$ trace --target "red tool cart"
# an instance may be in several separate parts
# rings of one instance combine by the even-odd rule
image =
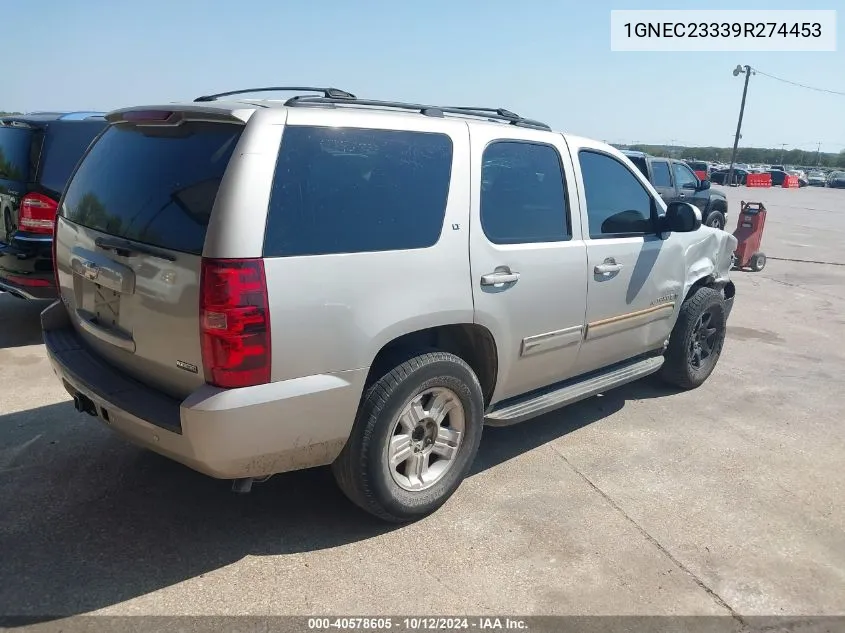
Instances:
[[[738,221],[737,228],[733,234],[739,242],[734,253],[734,268],[749,268],[756,272],[763,270],[766,262],[766,256],[760,249],[762,237],[766,216],[766,210],[763,204],[758,202],[746,202],[742,201]]]

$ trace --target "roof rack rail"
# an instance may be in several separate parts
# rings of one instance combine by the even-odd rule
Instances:
[[[286,106],[330,104],[343,104],[372,107],[388,108],[415,111],[427,116],[443,118],[446,114],[482,118],[495,121],[502,121],[517,126],[551,131],[551,127],[544,123],[522,117],[505,109],[485,108],[476,108],[429,105],[389,101],[351,98],[337,98],[330,96],[315,96],[301,95],[290,98],[285,102]]]
[[[474,116],[507,121],[515,125],[551,131],[551,127],[547,124],[536,120],[526,118],[506,109],[502,108],[470,107],[460,106],[450,106],[444,110],[455,113],[462,113],[468,116]]]
[[[343,90],[330,87],[293,87],[284,86],[280,87],[266,87],[237,90],[202,96],[196,98],[193,102],[208,102],[213,101],[221,97],[225,97],[235,95],[262,92],[313,92],[322,93],[325,98],[331,98],[345,100],[356,99],[355,95]]]
[[[500,116],[510,118],[519,119],[524,118],[519,115],[508,110],[501,108],[471,107],[461,106],[454,106],[454,109],[465,111],[474,111],[488,113],[494,113]]]

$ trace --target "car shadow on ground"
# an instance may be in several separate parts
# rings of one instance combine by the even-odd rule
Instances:
[[[51,303],[47,301],[30,301],[18,298],[6,293],[0,293],[0,349],[24,346],[42,343],[42,334],[40,320],[40,313]]]
[[[90,418],[76,413],[68,401],[27,411],[0,416],[0,594],[0,616],[33,616],[43,621],[83,613],[132,599],[231,564],[248,555],[277,555],[320,550],[369,539],[403,527],[380,522],[356,508],[337,490],[328,467],[279,475],[255,486],[251,495],[234,495],[226,482],[210,479],[157,455],[130,445]],[[671,393],[646,379],[512,428],[486,428],[472,476],[620,410],[627,400],[657,397]]]

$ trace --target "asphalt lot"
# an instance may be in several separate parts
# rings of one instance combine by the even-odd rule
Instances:
[[[346,502],[325,469],[276,476],[243,498],[230,493],[227,486],[125,443],[91,418],[77,414],[49,368],[40,339],[39,306],[0,294],[0,614],[361,614],[659,614],[808,615],[845,613],[845,408],[840,381],[845,372],[845,189],[753,190],[726,189],[731,202],[729,229],[735,228],[739,200],[762,200],[770,211],[763,247],[770,259],[763,273],[734,272],[738,293],[723,357],[711,380],[695,392],[675,393],[648,379],[514,428],[486,429],[475,471],[441,512],[415,524],[399,527],[380,524]]]

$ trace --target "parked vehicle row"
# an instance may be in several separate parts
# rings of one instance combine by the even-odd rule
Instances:
[[[729,275],[736,237],[703,225],[701,209],[682,200],[666,201],[628,158],[610,145],[558,132],[506,110],[419,105],[359,99],[338,89],[291,89],[296,95],[284,102],[246,100],[239,91],[199,98],[194,102],[126,108],[107,114],[108,125],[89,147],[64,190],[56,220],[54,263],[60,298],[41,314],[45,345],[52,367],[80,410],[96,417],[130,440],[247,491],[256,477],[330,463],[341,489],[360,507],[388,521],[421,518],[445,502],[469,472],[485,425],[515,424],[652,373],[683,389],[704,383],[719,359],[735,291]],[[666,163],[671,183],[692,199],[707,191],[685,164]]]
[[[761,170],[750,170],[734,168],[731,182],[735,185],[746,185],[748,174],[763,173],[771,175],[771,182],[772,186],[783,186],[787,176],[795,176],[798,180],[799,187],[803,187],[811,185],[820,186],[825,186],[826,182],[824,175],[818,176],[802,176],[803,172],[799,170],[784,171],[779,169]],[[720,170],[712,172],[710,177],[712,182],[716,184],[724,185],[728,184],[729,170]]]
[[[773,175],[773,184],[781,185],[784,178],[783,173],[798,177],[800,187],[809,186],[828,186],[829,181],[836,171],[820,169],[806,171],[802,169],[783,165],[750,165],[743,163],[735,163],[733,173],[733,185],[745,185],[748,173],[768,173]],[[710,163],[703,161],[686,160],[687,165],[691,168],[699,179],[707,179],[716,184],[726,184],[727,176],[730,170],[730,165],[721,163]]]
[[[90,143],[107,125],[102,113],[72,112],[8,116],[0,119],[0,264],[0,289],[24,298],[47,299],[56,297],[52,260],[52,242],[55,218],[59,200],[72,171]]]

